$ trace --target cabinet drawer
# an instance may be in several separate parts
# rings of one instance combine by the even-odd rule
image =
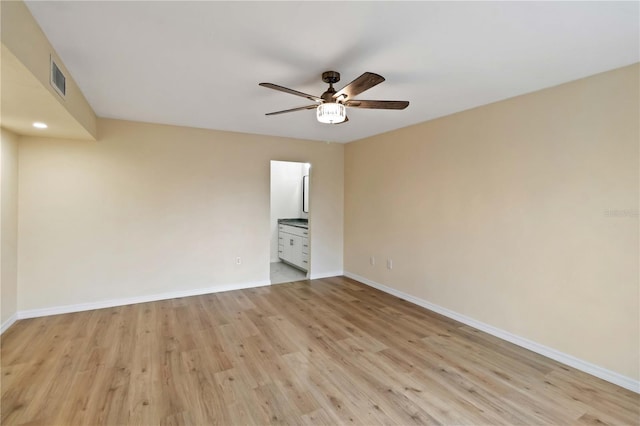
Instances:
[[[294,235],[303,237],[307,237],[308,235],[308,229],[301,228],[287,225],[279,225],[279,230],[282,234],[282,232]]]

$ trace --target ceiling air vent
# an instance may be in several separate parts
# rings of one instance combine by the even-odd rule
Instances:
[[[55,62],[51,56],[51,77],[50,81],[53,88],[64,98],[66,93],[66,78],[60,69]]]

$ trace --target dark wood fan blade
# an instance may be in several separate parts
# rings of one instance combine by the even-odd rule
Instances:
[[[292,112],[304,110],[315,109],[319,106],[317,105],[310,105],[306,106],[290,109],[279,111],[264,114],[268,116],[275,115]]]
[[[404,109],[409,105],[409,101],[390,101],[368,100],[349,100],[344,103],[348,107],[360,108],[375,109],[387,109],[400,110]]]
[[[272,89],[302,97],[306,98],[313,101],[320,102],[323,100],[319,97],[301,92],[271,83],[259,83],[260,86]]]
[[[365,72],[361,76],[357,78],[339,91],[334,94],[333,97],[335,99],[339,99],[342,95],[346,96],[346,99],[350,99],[384,81],[386,80],[381,76],[375,73]]]

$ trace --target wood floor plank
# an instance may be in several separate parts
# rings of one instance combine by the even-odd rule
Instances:
[[[414,424],[583,424],[640,425],[640,395],[621,388],[345,277],[321,279],[18,321],[2,335],[0,345],[0,421],[2,425],[34,424],[47,425],[246,425],[283,424],[333,425]]]

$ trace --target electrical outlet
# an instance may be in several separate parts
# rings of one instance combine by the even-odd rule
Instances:
[[[387,259],[387,269],[392,270],[393,268],[393,263],[392,259]]]
[[[370,258],[370,265],[373,266],[375,265],[375,258],[376,257],[372,256]]]
[[[236,263],[237,265],[241,265],[242,261],[241,263],[241,257],[236,257]]]

